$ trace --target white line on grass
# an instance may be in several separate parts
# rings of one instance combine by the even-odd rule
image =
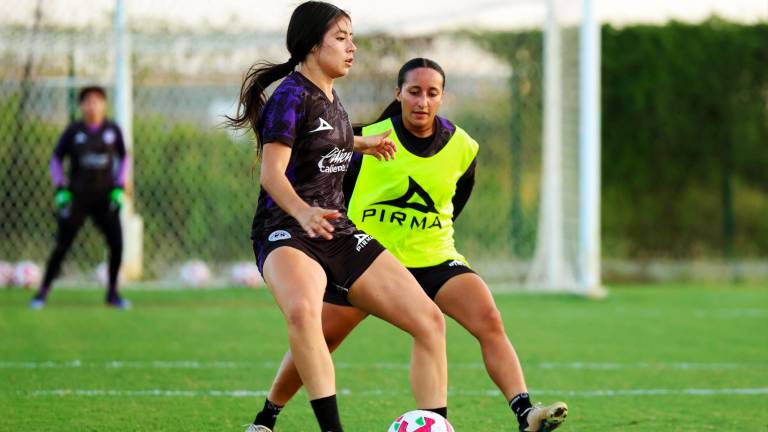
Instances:
[[[280,364],[276,362],[211,361],[179,360],[173,361],[127,361],[119,360],[97,361],[73,360],[69,361],[0,361],[0,369],[76,369],[81,368],[118,369],[274,369]],[[651,363],[647,362],[622,363],[614,362],[540,362],[525,364],[526,368],[577,370],[611,370],[634,369],[717,370],[755,368],[763,368],[768,367],[768,363],[670,362]],[[392,362],[362,363],[336,362],[335,367],[341,369],[371,368],[376,369],[409,369],[411,364]],[[484,369],[484,364],[480,362],[450,362],[449,369]]]
[[[217,397],[244,398],[263,397],[267,395],[269,391],[263,390],[254,391],[248,390],[193,390],[161,389],[134,390],[98,389],[42,389],[27,391],[20,390],[15,393],[20,396],[33,397],[64,397],[68,396],[83,397],[192,397]],[[768,387],[757,388],[688,389],[608,389],[577,391],[571,390],[532,390],[535,394],[539,394],[589,398],[594,397],[623,397],[679,395],[694,396],[714,396],[727,395],[760,396],[768,395]],[[344,396],[375,397],[407,395],[411,393],[407,389],[399,390],[384,390],[380,389],[366,390],[339,389],[339,394]],[[454,396],[483,397],[500,397],[501,393],[497,390],[468,390],[454,389],[449,391],[449,395]]]

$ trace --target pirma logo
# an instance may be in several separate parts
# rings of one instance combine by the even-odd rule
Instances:
[[[435,228],[442,229],[439,213],[432,198],[423,187],[418,184],[413,178],[408,177],[409,182],[407,191],[400,197],[394,199],[377,202],[372,206],[391,206],[403,209],[412,209],[424,214],[424,216],[410,215],[410,221],[408,221],[409,215],[403,211],[394,211],[383,208],[369,207],[364,210],[362,216],[363,223],[369,218],[378,219],[379,222],[393,224],[397,223],[400,226],[410,226],[410,229],[419,229],[423,230]],[[429,213],[434,213],[434,215],[429,215]]]
[[[435,202],[422,186],[417,183],[410,175],[408,178],[409,182],[407,191],[404,195],[396,199],[378,202],[374,204],[389,205],[402,208],[410,208],[423,213],[439,213],[435,207]],[[422,202],[411,202],[414,196],[420,198]]]
[[[286,240],[291,238],[291,237],[290,233],[284,230],[276,230],[269,235],[268,240],[273,242],[275,241]]]
[[[453,260],[447,264],[450,267],[457,267],[459,266],[463,267],[467,266],[461,261],[457,260]]]
[[[369,235],[365,234],[354,234],[354,236],[357,240],[357,244],[356,249],[358,252],[362,250],[372,239],[373,238]]]
[[[310,133],[319,132],[319,131],[328,130],[333,130],[333,128],[327,121],[320,117],[318,118],[320,122],[319,126],[315,129],[308,132]]]

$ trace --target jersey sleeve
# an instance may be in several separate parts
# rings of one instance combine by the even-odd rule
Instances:
[[[66,175],[64,173],[63,160],[70,151],[73,132],[73,127],[70,125],[60,136],[52,154],[49,165],[49,170],[54,187],[65,187],[67,183]]]
[[[55,147],[53,152],[53,156],[61,160],[70,152],[71,148],[74,129],[72,125],[69,125],[61,135]]]
[[[458,180],[456,186],[456,191],[452,200],[454,209],[453,214],[453,220],[456,220],[468,201],[475,183],[475,173],[477,160],[476,158],[472,160],[470,165],[463,175]]]
[[[261,143],[279,142],[292,147],[302,129],[304,118],[303,90],[300,86],[281,85],[268,100],[261,114],[261,127],[259,133]]]
[[[117,124],[113,124],[116,132],[115,149],[120,160],[125,159],[127,153],[126,150],[123,134],[121,128]]]

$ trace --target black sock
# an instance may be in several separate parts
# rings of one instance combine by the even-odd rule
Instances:
[[[441,407],[440,408],[426,409],[423,410],[433,412],[437,414],[438,414],[447,419],[448,412],[448,408],[446,407]]]
[[[108,302],[117,300],[119,297],[117,290],[117,284],[115,283],[111,283],[111,281],[108,285],[107,291],[107,295],[106,297]]]
[[[322,432],[343,432],[339,416],[336,395],[330,396],[310,401],[312,407]]]
[[[283,407],[284,406],[279,406],[273,403],[268,399],[266,399],[263,409],[257,415],[253,423],[253,424],[265,426],[270,429],[274,429],[278,414],[279,414]]]
[[[520,425],[527,426],[527,415],[529,411],[532,407],[528,393],[520,393],[513,398],[509,401],[509,405],[515,414]]]
[[[50,288],[50,284],[43,284],[39,289],[35,296],[33,298],[36,300],[40,300],[45,301],[47,297],[48,292]]]

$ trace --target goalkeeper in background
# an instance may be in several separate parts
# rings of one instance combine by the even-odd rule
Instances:
[[[58,275],[63,260],[88,215],[106,238],[109,250],[107,306],[125,309],[130,308],[130,303],[119,296],[117,282],[122,256],[122,234],[119,212],[122,205],[123,187],[127,170],[126,150],[120,128],[113,122],[105,118],[106,108],[106,93],[102,87],[90,86],[82,89],[79,94],[79,103],[82,119],[69,125],[61,136],[54,150],[50,163],[50,171],[55,189],[55,202],[58,227],[55,246],[48,260],[42,284],[29,305],[35,310],[44,307],[54,278]],[[69,157],[69,177],[64,175],[63,160]]]

